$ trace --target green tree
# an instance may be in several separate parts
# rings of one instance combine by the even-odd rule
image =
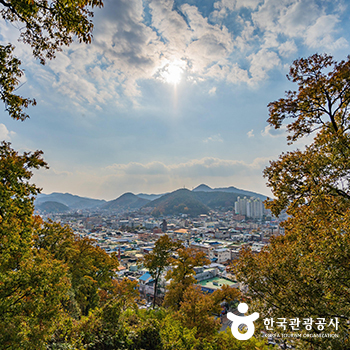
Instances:
[[[75,294],[75,298],[80,306],[83,315],[88,315],[89,311],[99,305],[100,298],[99,291],[103,290],[108,291],[114,288],[112,279],[115,275],[115,271],[118,265],[118,258],[114,255],[109,255],[102,249],[95,245],[92,240],[85,238],[77,238],[75,243],[77,248],[77,254],[75,254],[69,264],[70,268],[72,285]]]
[[[240,291],[234,288],[224,285],[213,293],[203,293],[199,285],[190,285],[185,291],[183,295],[183,300],[180,304],[179,310],[175,313],[175,317],[179,319],[183,325],[190,329],[196,329],[196,337],[200,339],[206,338],[208,340],[213,339],[218,332],[221,326],[218,318],[217,317],[220,313],[222,309],[221,304],[224,301],[229,302],[239,300],[240,296]]]
[[[189,248],[181,248],[177,250],[177,258],[171,258],[170,262],[172,269],[168,271],[166,278],[170,283],[165,294],[164,305],[174,310],[178,310],[183,299],[186,289],[190,286],[196,283],[194,266],[202,266],[211,262],[207,259],[205,253]]]
[[[51,1],[47,0],[0,0],[0,14],[2,18],[8,22],[15,23],[19,23],[21,26],[19,37],[21,41],[31,46],[34,57],[40,60],[40,63],[45,64],[45,60],[54,58],[56,52],[61,50],[62,46],[71,44],[74,38],[78,39],[80,42],[91,43],[93,26],[92,20],[93,14],[92,9],[95,7],[102,7],[104,3],[100,0],[77,0],[63,1],[55,0]],[[23,110],[30,105],[36,105],[35,100],[23,97],[15,93],[20,81],[23,72],[20,68],[21,61],[12,55],[14,47],[10,42],[7,46],[0,45],[0,98],[5,103],[7,111],[12,118],[22,120],[29,117]]]
[[[164,319],[162,323],[161,331],[160,332],[162,340],[163,348],[165,350],[194,350],[199,345],[199,341],[195,336],[196,332],[196,328],[190,329],[183,325],[178,319],[174,318],[172,314],[168,313]]]
[[[115,288],[113,280],[115,276],[115,271],[119,264],[116,254],[110,255],[96,245],[94,241],[87,238],[81,238],[75,235],[72,229],[68,226],[62,226],[58,223],[48,222],[43,224],[36,232],[35,247],[48,251],[54,258],[67,265],[71,282],[73,295],[71,302],[77,303],[83,315],[87,315],[89,311],[99,305],[101,291],[113,291]]]
[[[61,301],[65,298],[70,285],[66,267],[61,261],[54,259],[47,251],[33,249],[34,241],[34,234],[41,223],[39,219],[33,216],[34,208],[34,196],[38,193],[39,189],[29,182],[32,175],[32,170],[47,166],[41,157],[41,152],[27,153],[20,155],[11,148],[9,143],[3,142],[0,147],[0,284],[0,343],[3,349],[41,349],[45,340],[52,330],[53,320],[59,318],[61,313]]]
[[[339,330],[328,328],[329,332],[337,333],[340,338],[302,338],[297,341],[303,349],[342,349],[349,348],[349,331],[348,324],[350,319],[349,290],[350,227],[349,222],[350,207],[349,180],[350,165],[349,160],[349,133],[350,123],[348,110],[350,99],[350,60],[335,63],[331,57],[326,55],[314,55],[308,58],[295,61],[290,70],[289,79],[298,84],[298,91],[288,91],[286,97],[269,104],[269,123],[276,128],[280,128],[288,117],[293,120],[286,126],[289,132],[288,141],[292,143],[300,138],[314,133],[314,138],[304,151],[298,150],[282,154],[278,160],[271,163],[264,173],[276,198],[266,204],[276,216],[285,208],[290,216],[284,223],[285,235],[271,239],[270,245],[256,256],[248,249],[243,250],[241,257],[237,264],[238,276],[241,281],[248,285],[249,290],[248,294],[258,303],[262,317],[313,318],[325,318],[329,321],[336,318],[340,321]],[[313,325],[312,333],[320,333],[319,329]]]
[[[175,316],[181,321],[183,325],[190,329],[196,328],[196,337],[211,339],[219,330],[221,325],[219,320],[214,318],[214,314],[220,314],[220,304],[215,302],[211,295],[202,293],[200,286],[191,285],[184,291],[183,300],[180,304],[180,307]]]
[[[116,299],[121,305],[121,310],[125,311],[126,309],[130,308],[137,309],[137,302],[140,298],[138,287],[138,281],[132,281],[126,277],[121,280],[112,280],[113,285],[113,289],[107,294],[107,299],[110,300]]]
[[[170,258],[172,253],[177,249],[181,247],[181,244],[172,240],[168,235],[163,235],[156,241],[153,250],[148,254],[144,256],[140,263],[144,265],[148,270],[154,280],[154,288],[153,309],[155,305],[157,293],[157,289],[159,281],[160,276],[164,271],[166,267],[170,265]]]
[[[210,343],[206,349],[219,350],[266,350],[273,349],[278,350],[281,348],[278,346],[266,345],[266,339],[259,340],[254,337],[250,338],[249,340],[243,341],[238,340],[233,337],[229,328],[227,328],[225,332],[220,332],[214,340]]]

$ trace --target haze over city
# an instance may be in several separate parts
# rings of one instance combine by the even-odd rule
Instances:
[[[283,151],[304,146],[303,142],[287,147],[285,129],[273,130],[265,123],[268,116],[267,104],[282,97],[285,90],[296,88],[285,77],[293,60],[319,52],[332,54],[336,60],[346,59],[349,49],[349,8],[346,1],[239,1],[174,1],[170,0],[142,1],[117,0],[106,1],[104,9],[96,10],[94,36],[92,45],[74,44],[57,54],[57,58],[43,66],[33,58],[30,47],[17,43],[15,53],[21,60],[26,73],[18,93],[37,99],[38,105],[29,109],[31,119],[22,123],[11,119],[2,108],[0,115],[0,137],[12,142],[14,148],[20,151],[42,149],[51,169],[37,171],[33,181],[46,192],[68,192],[79,195],[110,200],[125,192],[164,193],[184,186],[190,189],[202,183],[215,187],[233,186],[270,195],[262,175],[263,168]],[[4,22],[0,23],[1,43],[15,42],[19,35],[18,28]]]

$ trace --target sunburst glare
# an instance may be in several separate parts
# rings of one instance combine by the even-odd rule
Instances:
[[[184,72],[183,65],[184,67],[184,62],[177,60],[176,61],[172,61],[168,62],[162,67],[160,72],[159,74],[162,80],[167,83],[172,85],[176,85],[180,83],[181,79]]]

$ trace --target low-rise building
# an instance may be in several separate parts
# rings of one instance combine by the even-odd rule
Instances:
[[[220,264],[228,261],[231,260],[231,252],[229,249],[225,248],[219,248],[211,250],[209,257],[210,257],[210,260],[214,261]]]
[[[217,276],[212,278],[203,280],[198,283],[198,285],[200,285],[203,292],[212,293],[218,289],[219,289],[224,285],[228,285],[229,287],[238,288],[240,286],[238,282],[229,280],[229,279]]]

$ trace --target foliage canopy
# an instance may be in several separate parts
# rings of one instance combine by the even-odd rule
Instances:
[[[19,40],[31,46],[35,58],[39,59],[41,64],[45,64],[45,60],[54,58],[56,52],[61,50],[62,46],[71,44],[75,38],[84,43],[90,43],[92,39],[92,35],[93,25],[92,20],[93,14],[92,9],[96,7],[102,7],[104,3],[100,0],[73,0],[65,1],[55,0],[51,1],[45,0],[0,0],[0,15],[4,20],[19,25],[20,29]],[[19,59],[13,56],[14,45],[10,43],[7,45],[0,45],[0,98],[5,104],[7,111],[12,118],[20,120],[24,120],[29,117],[23,110],[29,106],[37,104],[34,99],[26,98],[15,93],[20,83],[20,79],[24,73],[20,68],[21,62]]]
[[[350,123],[349,111],[350,95],[350,59],[336,63],[331,56],[316,54],[308,58],[296,60],[290,68],[289,79],[298,84],[298,91],[287,91],[286,97],[269,104],[269,124],[279,129],[285,120],[291,121],[286,127],[289,133],[288,141],[292,143],[301,138],[313,134],[313,141],[303,150],[298,150],[282,154],[277,161],[272,161],[264,173],[276,198],[266,204],[276,216],[285,208],[290,217],[283,223],[285,235],[272,238],[269,246],[256,256],[250,249],[244,249],[236,267],[240,280],[247,284],[249,289],[248,294],[257,302],[264,317],[315,318],[338,318],[340,322],[339,331],[334,331],[340,337],[329,340],[325,338],[301,338],[298,342],[301,349],[343,349],[349,347],[349,279],[350,227],[349,223],[350,203],[349,177],[350,173],[349,153],[350,147],[349,137]],[[321,332],[314,325],[311,333]]]

